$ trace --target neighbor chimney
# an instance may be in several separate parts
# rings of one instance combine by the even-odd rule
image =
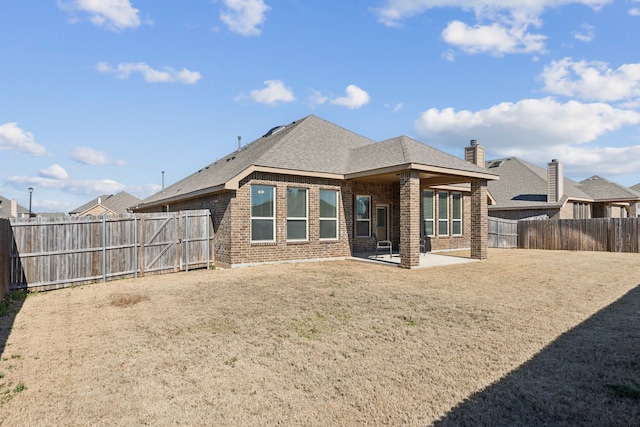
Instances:
[[[556,203],[560,201],[564,194],[564,186],[563,169],[562,164],[557,159],[553,159],[547,166],[547,180],[548,184],[547,203]]]
[[[15,218],[19,217],[18,216],[17,202],[16,199],[12,199],[11,202],[11,217]]]
[[[474,139],[470,141],[470,146],[465,147],[465,160],[470,162],[480,167],[485,168],[485,150],[483,146],[479,145],[478,141]]]
[[[242,137],[241,136],[237,136],[238,144],[238,152],[241,148],[241,141]]]

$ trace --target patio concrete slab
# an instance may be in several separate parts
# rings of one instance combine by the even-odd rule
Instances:
[[[449,265],[464,264],[479,261],[474,259],[463,257],[448,255],[445,253],[427,253],[420,255],[420,265],[414,268],[418,269]],[[368,262],[396,267],[400,266],[401,260],[400,255],[396,253],[390,255],[388,254],[377,254],[368,252],[366,253],[357,253],[351,258],[354,260]]]

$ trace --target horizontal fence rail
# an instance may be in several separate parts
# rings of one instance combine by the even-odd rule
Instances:
[[[101,217],[52,219],[42,218],[22,220],[0,221],[0,287],[3,297],[10,289],[31,289],[44,290],[122,278],[130,278],[142,275],[174,272],[210,266],[213,257],[211,241],[213,236],[210,210],[149,214],[132,214]]]
[[[624,252],[638,253],[640,249],[640,218],[598,218],[594,219],[557,220],[541,221],[518,221],[518,247],[525,249],[564,250]]]

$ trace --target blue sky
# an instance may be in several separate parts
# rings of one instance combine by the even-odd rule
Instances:
[[[487,149],[487,159],[517,156],[544,167],[554,157],[563,162],[566,176],[579,180],[597,174],[629,187],[640,182],[640,0],[449,0],[326,0],[42,0],[37,2],[2,0],[0,10],[0,194],[28,207],[28,187],[33,187],[34,212],[67,212],[102,194],[126,191],[142,199],[161,189],[163,171],[167,186],[236,149],[238,135],[248,144],[271,128],[313,114],[374,140],[406,135],[460,157],[471,139],[478,139]]]

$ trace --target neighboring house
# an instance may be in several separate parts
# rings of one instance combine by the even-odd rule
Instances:
[[[343,258],[359,252],[376,250],[376,240],[391,240],[400,251],[401,265],[409,268],[419,265],[421,235],[429,236],[426,243],[431,250],[471,248],[472,258],[486,259],[487,219],[487,180],[498,179],[497,175],[484,169],[484,149],[475,143],[466,149],[465,161],[403,136],[378,143],[312,115],[288,125],[273,128],[262,137],[144,200],[133,210],[137,212],[177,211],[191,209],[210,209],[213,213],[215,262],[224,266],[238,266],[292,260]]]
[[[595,175],[580,182],[580,188],[586,193],[593,197],[592,210],[592,218],[614,218],[637,217],[638,206],[637,205],[640,201],[640,192],[634,190],[623,186],[596,175]]]
[[[554,159],[547,166],[547,170],[515,157],[486,161],[487,170],[500,174],[500,180],[488,182],[488,189],[491,199],[488,216],[510,219],[522,219],[539,217],[553,219],[572,219],[606,217],[637,216],[637,203],[640,199],[640,194],[599,177],[594,176],[579,183],[564,177],[562,163]]]
[[[17,204],[17,201],[14,199],[10,200],[0,195],[0,218],[28,218],[29,214],[29,210]]]
[[[123,191],[115,195],[102,195],[79,207],[69,212],[69,215],[74,217],[85,216],[99,216],[123,214],[126,213],[131,212],[129,208],[138,204],[141,200]]]
[[[630,188],[635,191],[639,193],[640,193],[640,183],[637,184],[631,187]]]

